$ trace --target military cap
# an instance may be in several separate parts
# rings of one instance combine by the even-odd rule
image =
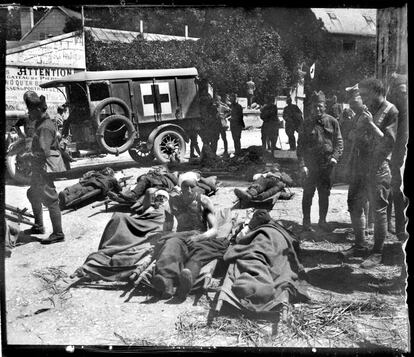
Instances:
[[[346,87],[345,90],[347,93],[348,98],[356,97],[360,95],[358,83],[351,87]]]
[[[24,94],[23,98],[25,102],[28,109],[40,108],[46,111],[47,107],[45,97],[42,95],[39,97],[36,92],[32,91],[26,91]]]
[[[321,91],[317,92],[315,90],[312,96],[312,102],[317,103],[323,102],[324,103],[326,102],[326,98],[324,93]]]

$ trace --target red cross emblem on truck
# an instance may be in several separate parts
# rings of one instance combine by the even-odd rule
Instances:
[[[145,95],[143,96],[144,104],[153,104],[154,108],[154,112],[158,114],[158,113],[162,113],[161,104],[167,102],[169,102],[169,97],[168,93],[160,94],[159,89],[159,85],[157,84],[152,84],[151,86],[151,90],[152,94],[150,95]]]

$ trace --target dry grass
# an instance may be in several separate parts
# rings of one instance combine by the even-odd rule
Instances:
[[[36,277],[41,280],[43,290],[47,291],[51,295],[50,299],[55,306],[54,298],[58,297],[59,301],[70,299],[71,295],[65,286],[60,286],[61,284],[65,285],[64,279],[68,278],[68,274],[61,269],[61,265],[57,267],[47,267],[43,269],[39,270],[35,270],[32,274]]]
[[[179,315],[175,327],[178,337],[182,339],[184,345],[194,346],[202,342],[210,340],[217,335],[234,338],[237,346],[261,346],[268,342],[270,338],[270,333],[265,330],[265,326],[255,321],[248,319],[243,316],[232,318],[224,316],[219,316],[215,318],[210,322],[206,321],[206,318],[204,314],[193,315],[186,313]]]
[[[266,321],[248,319],[243,316],[236,317],[218,316],[208,323],[205,314],[192,314],[186,313],[179,316],[175,326],[179,344],[192,346],[213,340],[214,336],[233,337],[235,346],[265,346],[284,347],[307,346],[342,347],[373,346],[395,348],[403,350],[407,348],[406,339],[399,331],[404,331],[406,320],[397,316],[397,309],[386,301],[373,295],[370,299],[361,301],[337,301],[317,302],[313,304],[299,304],[289,309],[286,320],[280,322],[265,320]],[[364,329],[364,324],[369,327]]]

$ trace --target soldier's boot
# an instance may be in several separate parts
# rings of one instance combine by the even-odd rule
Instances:
[[[308,197],[305,197],[305,194],[302,201],[303,222],[302,231],[305,232],[314,232],[314,230],[311,225],[310,212],[311,214],[311,205],[312,199]]]
[[[177,290],[177,296],[181,299],[185,299],[190,292],[201,270],[201,266],[199,262],[194,261],[190,260],[186,264],[184,268],[181,272],[179,276],[179,286]]]
[[[34,219],[34,225],[29,229],[24,231],[25,234],[30,234],[28,235],[35,234],[44,234],[45,230],[43,222],[43,210],[42,205],[41,203],[37,203],[31,202],[33,214],[35,218]]]
[[[340,253],[342,257],[342,258],[347,259],[353,257],[357,257],[366,258],[368,254],[368,249],[367,245],[365,241],[365,235],[364,231],[363,226],[362,226],[358,228],[354,228],[355,239],[355,243],[351,248],[344,251]]]
[[[319,220],[318,224],[319,228],[327,232],[331,231],[331,227],[329,225],[326,221],[326,217],[328,212],[329,202],[329,196],[330,195],[325,192],[319,192]]]
[[[51,244],[63,241],[65,238],[62,228],[62,221],[61,214],[58,203],[56,202],[47,208],[49,209],[49,214],[52,225],[53,231],[48,238],[45,239],[40,242],[43,244]]]
[[[235,188],[234,191],[235,195],[242,201],[248,201],[252,200],[256,195],[257,197],[257,191],[254,189],[249,189],[245,191],[240,189]]]

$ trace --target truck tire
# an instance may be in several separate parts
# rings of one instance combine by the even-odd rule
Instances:
[[[17,145],[11,152],[7,153],[6,159],[6,163],[7,171],[10,177],[11,178],[18,183],[26,185],[30,185],[31,173],[31,166],[30,159],[20,160],[20,155],[27,151],[24,142]]]
[[[128,151],[130,155],[133,160],[139,163],[144,163],[151,162],[154,158],[154,154],[152,150],[147,148],[146,143],[140,142],[135,142],[131,148]]]
[[[128,105],[122,100],[116,97],[108,97],[103,100],[97,104],[94,110],[93,115],[93,121],[96,128],[98,128],[102,121],[100,117],[101,112],[103,109],[105,107],[112,104],[119,106],[124,110],[124,116],[131,120],[131,111]],[[119,114],[114,114],[117,115]]]
[[[153,151],[156,158],[160,163],[169,163],[172,155],[177,155],[180,160],[184,158],[186,147],[185,141],[182,135],[176,131],[172,130],[163,131],[157,135],[154,141]]]
[[[127,117],[120,115],[113,115],[104,119],[100,124],[96,133],[97,142],[101,149],[108,153],[117,155],[126,151],[132,147],[135,140],[135,129],[133,124]]]

